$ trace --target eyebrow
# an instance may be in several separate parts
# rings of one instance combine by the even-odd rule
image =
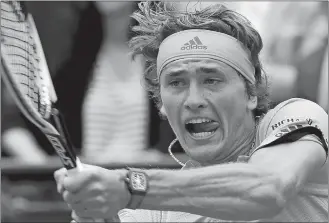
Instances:
[[[222,70],[217,67],[207,66],[199,66],[201,67],[197,68],[197,72],[203,73],[206,74],[218,74],[222,76],[225,76],[225,74]],[[168,71],[164,70],[165,76],[170,77],[177,77],[188,73],[188,70],[187,70],[180,68],[169,69]]]
[[[180,69],[178,70],[174,70],[166,72],[165,76],[172,77],[176,77],[187,73],[187,70]]]
[[[197,69],[199,71],[203,73],[218,73],[223,74],[223,73],[220,69],[212,67],[201,67]]]

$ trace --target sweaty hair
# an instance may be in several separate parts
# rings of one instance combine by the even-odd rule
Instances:
[[[156,61],[160,44],[167,37],[177,32],[190,29],[202,29],[220,32],[231,36],[237,39],[246,47],[251,51],[251,61],[255,69],[255,74],[256,83],[252,84],[245,79],[240,75],[244,80],[246,91],[249,96],[257,96],[258,102],[256,109],[254,111],[254,116],[259,116],[266,113],[269,109],[268,90],[268,84],[266,75],[263,70],[259,58],[259,54],[263,46],[261,37],[248,20],[238,13],[231,10],[221,4],[215,4],[200,10],[196,10],[192,12],[187,10],[185,11],[175,9],[175,3],[165,2],[152,2],[148,1],[139,3],[139,10],[133,13],[132,17],[138,22],[137,26],[132,27],[135,36],[130,40],[129,44],[133,52],[133,56],[143,54],[146,60],[146,70],[144,75],[145,85],[155,99],[159,107],[161,106],[160,89],[159,80],[156,74]]]

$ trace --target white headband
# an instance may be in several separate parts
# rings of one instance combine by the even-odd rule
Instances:
[[[254,75],[255,71],[254,67],[250,61],[250,53],[248,49],[244,47],[242,43],[236,39],[223,33],[208,30],[198,29],[192,29],[188,30],[182,31],[173,34],[166,38],[160,45],[157,60],[157,74],[159,78],[160,75],[165,66],[174,61],[185,58],[208,58],[218,60],[225,63],[235,69],[245,77],[250,83],[255,83],[255,79]]]

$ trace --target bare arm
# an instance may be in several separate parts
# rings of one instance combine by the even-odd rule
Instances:
[[[188,170],[179,171],[163,170],[149,170],[147,172],[150,177],[150,189],[141,206],[142,209],[181,211],[216,218],[228,220],[254,220],[268,218],[273,216],[279,213],[285,205],[286,201],[300,190],[300,186],[304,183],[312,172],[320,168],[324,162],[325,158],[325,152],[320,144],[310,141],[297,141],[297,142],[286,144],[282,144],[260,150],[255,153],[248,164],[238,163],[227,164]]]

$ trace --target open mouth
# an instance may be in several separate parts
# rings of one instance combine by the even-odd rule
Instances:
[[[213,135],[215,132],[219,127],[219,123],[213,120],[205,118],[199,118],[197,119],[192,119],[187,122],[186,121],[185,127],[188,132],[195,138],[200,139],[207,138]]]

